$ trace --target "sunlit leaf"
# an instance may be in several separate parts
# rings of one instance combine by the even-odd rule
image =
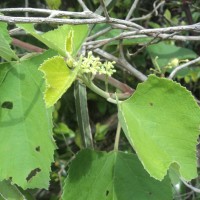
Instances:
[[[46,52],[38,56],[19,62],[14,62],[2,64],[0,66],[0,75],[2,70],[9,69],[0,83],[0,156],[1,160],[0,175],[0,180],[9,179],[14,183],[18,185],[24,189],[29,188],[48,188],[50,178],[49,175],[51,163],[53,160],[53,155],[55,147],[55,144],[52,137],[52,109],[47,110],[43,99],[44,81],[42,77],[42,73],[38,70],[38,66],[47,58],[56,54],[52,52]]]
[[[197,177],[196,162],[196,146],[199,133],[200,117],[200,109],[189,91],[188,91],[179,84],[164,78],[159,78],[151,74],[146,82],[139,84],[136,91],[132,97],[125,101],[119,104],[119,118],[126,136],[136,152],[144,167],[150,174],[152,176],[157,179],[162,180],[167,173],[169,167],[173,162],[180,166],[180,173],[183,178],[187,180],[190,180]]]
[[[49,8],[52,9],[58,10],[61,4],[61,0],[45,0]]]
[[[88,33],[88,26],[86,25],[64,25],[60,26],[56,29],[45,33],[38,33],[35,29],[33,24],[18,24],[18,28],[19,27],[23,29],[28,33],[29,33],[42,42],[50,48],[51,48],[59,52],[60,55],[65,56],[66,56],[66,46],[69,45],[65,43],[69,40],[66,39],[69,38],[69,33],[72,34],[72,33],[69,32],[73,32],[73,48],[72,56],[75,56],[80,48]]]
[[[69,69],[67,66],[65,61],[63,57],[59,56],[55,56],[47,60],[40,66],[39,70],[40,70],[44,73],[44,77],[46,81],[46,88],[45,92],[44,97],[46,104],[47,107],[50,107],[54,105],[61,97],[71,85],[76,78],[79,69],[78,67],[73,70]]]
[[[167,177],[161,182],[154,179],[149,176],[142,166],[136,155],[123,153],[124,152],[112,152],[108,153],[104,152],[97,152],[90,150],[85,149],[81,151],[71,163],[68,176],[65,182],[63,197],[63,200],[70,200],[72,199],[81,200],[85,199],[90,200],[129,200],[133,199],[142,200],[153,200],[158,199],[167,200],[172,199],[171,188],[169,178]]]
[[[75,137],[75,132],[68,127],[67,124],[63,123],[58,123],[54,128],[54,133],[59,134],[64,134],[69,137]]]

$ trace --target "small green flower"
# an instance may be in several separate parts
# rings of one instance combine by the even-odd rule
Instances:
[[[87,73],[91,73],[92,75],[96,75],[97,73],[102,74],[106,74],[104,75],[111,76],[116,70],[114,68],[113,64],[115,64],[115,62],[111,62],[107,61],[104,63],[101,62],[99,57],[94,57],[91,51],[89,51],[87,57],[85,57],[81,56],[79,60],[80,66],[80,73],[82,74]]]
[[[114,66],[115,62],[111,62],[107,61],[103,63],[101,62],[99,57],[94,57],[91,51],[89,51],[87,57],[85,57],[81,55],[79,59],[79,60],[76,61],[72,58],[71,57],[66,60],[66,62],[67,66],[71,68],[75,68],[79,66],[80,68],[80,75],[85,74],[92,74],[93,76],[97,74],[103,74],[109,76],[110,76],[116,71],[114,68]]]

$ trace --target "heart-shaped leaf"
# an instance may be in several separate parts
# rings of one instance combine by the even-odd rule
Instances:
[[[91,150],[85,149],[78,153],[76,157],[72,162],[69,170],[69,174],[65,182],[63,197],[63,200],[70,200],[72,199],[81,200],[85,199],[90,200],[129,200],[133,199],[142,200],[153,200],[158,199],[167,200],[172,199],[172,193],[169,178],[167,177],[161,182],[154,179],[150,177],[148,173],[143,168],[136,155],[119,152],[112,152],[108,153],[104,152],[96,152]]]
[[[187,180],[191,180],[197,176],[196,163],[196,146],[199,133],[200,117],[200,109],[189,91],[188,91],[179,84],[164,78],[159,78],[151,74],[144,83],[139,84],[136,91],[131,98],[119,104],[119,118],[124,131],[130,143],[137,153],[139,158],[150,175],[157,179],[162,180],[166,174],[169,167],[172,163],[177,163],[180,168],[180,173],[183,178]]]
[[[20,62],[2,63],[0,66],[0,75],[2,70],[4,75],[0,82],[0,156],[1,160],[0,175],[0,180],[9,179],[14,183],[18,185],[24,189],[29,188],[48,188],[50,179],[49,175],[51,168],[55,146],[52,136],[52,109],[46,109],[45,103],[43,99],[44,81],[42,77],[42,73],[38,70],[38,66],[46,59],[56,54],[48,51],[42,54]]]

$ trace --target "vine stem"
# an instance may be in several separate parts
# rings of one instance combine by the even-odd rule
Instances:
[[[180,70],[185,68],[189,66],[198,62],[200,62],[200,57],[199,57],[195,59],[183,64],[176,67],[171,73],[168,78],[171,79],[173,79],[177,72],[180,71]]]
[[[82,79],[84,82],[86,86],[99,95],[104,98],[108,100],[107,101],[111,102],[112,103],[117,104],[116,100],[112,98],[110,94],[109,93],[104,91],[98,87],[91,81],[84,77],[82,77]]]
[[[116,133],[114,147],[114,151],[118,151],[119,142],[120,138],[121,129],[121,125],[119,121],[118,122]]]

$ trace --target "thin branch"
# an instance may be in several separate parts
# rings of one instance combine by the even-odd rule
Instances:
[[[150,36],[144,35],[137,35],[125,36],[122,34],[113,38],[109,38],[92,41],[86,42],[85,41],[84,45],[96,45],[89,48],[93,49],[98,48],[102,46],[117,40],[126,39],[146,38],[150,38]],[[198,41],[200,40],[200,36],[189,36],[175,35],[176,33],[177,32],[170,34],[164,34],[154,33],[157,35],[156,37],[165,40],[167,39],[170,40],[189,41]],[[154,35],[151,36],[153,36],[155,37]],[[98,33],[97,34],[98,36]]]
[[[104,23],[108,23],[110,24],[115,23],[123,25],[127,25],[127,26],[139,29],[143,29],[144,28],[137,24],[136,23],[130,22],[123,20],[112,18],[111,17],[109,21],[104,17],[98,16],[97,18],[87,19],[65,19],[55,18],[37,17],[18,17],[4,16],[0,16],[0,21],[6,22],[10,24],[23,23],[29,23],[48,24],[72,24],[76,25],[81,24],[93,24]]]
[[[123,40],[120,40],[119,43],[119,49],[120,57],[121,59],[125,59],[123,45]]]
[[[119,65],[122,70],[126,69],[129,72],[139,79],[139,80],[144,81],[148,78],[142,73],[135,68],[129,63],[125,60],[119,59],[116,57],[102,50],[97,48],[97,49],[94,50],[94,52],[109,60],[114,61]]]
[[[156,34],[154,38],[153,38],[148,42],[145,44],[135,52],[130,54],[129,55],[133,57],[137,55],[138,54],[144,50],[142,49],[144,49],[148,46],[155,43],[157,43],[161,40],[159,40],[155,42],[155,41],[158,37],[159,34]]]
[[[113,29],[110,27],[108,27],[98,32],[93,35],[89,36],[87,39],[87,41],[92,40],[110,31],[111,30]]]
[[[158,37],[165,40],[166,39],[171,40],[186,41],[198,41],[200,40],[200,36],[190,36],[178,35],[174,35],[174,33],[172,34],[159,34]],[[140,38],[147,38],[151,36],[145,35],[134,35],[132,36],[124,36],[123,39],[127,39]],[[109,40],[114,38],[108,38],[105,40]],[[120,39],[122,38],[117,38]],[[102,40],[101,42],[103,42]]]
[[[163,39],[167,39],[166,38],[170,40],[174,40],[185,41],[200,41],[200,36],[191,36],[177,35],[173,35],[169,34],[171,35],[167,34],[159,34],[158,38],[159,37]]]
[[[3,21],[9,23],[44,23],[65,24],[87,24],[106,23],[124,25],[138,29],[140,30],[136,31],[132,31],[124,33],[124,37],[130,36],[136,34],[148,34],[160,32],[160,33],[164,33],[178,31],[176,32],[187,31],[199,31],[200,29],[200,23],[195,24],[191,25],[181,26],[177,26],[164,28],[146,29],[145,29],[141,26],[135,23],[126,20],[122,20],[113,18],[109,18],[109,22],[106,18],[91,12],[92,11],[79,12],[75,12],[59,11],[42,9],[26,8],[10,8],[6,9],[0,9],[0,12],[4,13],[5,12],[28,12],[41,13],[52,14],[53,12],[57,12],[57,15],[62,16],[69,16],[80,17],[89,18],[87,19],[64,19],[56,18],[34,17],[20,17],[4,16],[0,16],[0,21]]]
[[[79,4],[80,4],[84,11],[90,11],[86,5],[82,0],[78,0]]]
[[[200,100],[199,100],[195,97],[194,97],[198,105],[200,106]]]
[[[102,23],[106,23],[106,18],[102,17],[103,18],[85,19],[65,19],[55,18],[37,17],[16,17],[4,16],[0,16],[0,21],[6,22],[10,24],[23,23],[30,23],[47,24],[72,24],[76,25],[81,24],[93,24]]]
[[[120,38],[112,39],[114,38],[109,38],[103,39],[92,41],[85,42],[84,45],[97,45],[89,48],[93,49],[98,48],[99,48],[99,47],[109,43],[117,40],[126,39],[126,37],[118,37]],[[132,38],[130,39],[145,38],[149,36],[144,35],[134,35],[130,37]]]
[[[195,30],[200,29],[200,24],[193,24],[195,25],[179,26],[163,28],[147,29],[146,29],[135,31],[130,31],[124,32],[112,38],[107,38],[103,40],[98,40],[86,43],[88,45],[92,45],[97,44],[99,45],[94,47],[94,48],[98,48],[101,46],[113,41],[119,40],[127,38],[127,39],[134,38],[139,38],[140,36],[137,35],[141,34],[153,34],[155,33],[159,37],[163,39],[171,39],[183,40],[183,42],[186,38],[192,40],[198,40],[200,37],[198,36],[175,36],[174,33],[172,34],[161,34],[159,33],[171,32],[179,32],[185,30]],[[146,37],[148,36],[142,35],[141,37]]]
[[[181,65],[176,67],[171,73],[168,78],[170,79],[174,79],[173,78],[176,74],[177,72],[187,67],[200,61],[200,57],[199,57],[195,59]]]
[[[149,14],[148,12],[148,14],[141,17],[135,18],[130,19],[130,21],[137,21],[142,20],[146,20],[150,18],[151,18],[152,15],[156,12],[158,11],[156,10],[160,9],[158,8],[165,4],[165,1],[160,2]]]
[[[139,1],[140,0],[135,0],[132,5],[131,8],[128,13],[125,20],[129,20],[131,17],[136,8]]]
[[[112,77],[108,77],[108,83],[116,88],[117,88],[123,92],[124,93],[128,93],[130,96],[134,91],[134,89],[127,85],[128,84],[123,83],[116,79]],[[95,78],[100,80],[105,81],[107,77],[105,75],[101,74],[102,75],[97,74],[95,77]]]
[[[116,38],[124,36],[123,37],[131,36],[135,34],[145,34],[162,33],[174,32],[191,31],[200,30],[200,23],[197,23],[197,24],[181,26],[177,26],[162,28],[146,29],[135,31],[133,31],[125,32],[116,37]]]
[[[159,38],[159,33],[155,34],[154,35],[154,39],[153,37],[150,41],[145,44],[134,53],[129,55],[132,56],[132,57],[137,55],[139,53],[143,51],[143,49],[144,49],[150,45],[159,43],[161,40],[161,38]],[[162,41],[166,40],[167,39],[176,34],[176,32],[173,33],[169,35],[168,34],[168,38],[164,38]]]
[[[101,15],[103,11],[103,8],[101,4],[98,8],[97,10],[96,8],[95,14]],[[114,0],[105,0],[105,5],[106,7],[110,5],[110,3]]]
[[[181,178],[181,181],[189,188],[193,191],[197,193],[200,193],[200,189],[199,189],[195,187],[190,184],[189,184],[184,180]]]
[[[155,0],[153,3],[153,7],[155,10],[156,6],[156,3],[160,0]],[[156,8],[155,14],[157,17],[158,13],[157,9]]]
[[[31,8],[2,8],[4,9],[0,9],[1,14],[2,13],[11,12],[25,12],[34,13],[50,15],[55,15],[55,12],[57,17],[68,16],[74,17],[87,18],[97,18],[102,16],[95,14],[94,13],[90,11],[78,12],[67,11],[53,10],[47,9]]]
[[[44,49],[43,49],[34,45],[24,42],[15,38],[11,38],[14,40],[12,40],[12,44],[15,46],[17,46],[21,48],[28,50],[26,51],[35,52],[42,52],[46,50]]]
[[[104,14],[107,20],[109,21],[110,18],[106,7],[104,1],[105,0],[100,0],[100,3],[103,9]]]
[[[25,0],[25,8],[29,7],[29,0]],[[29,17],[29,13],[27,12],[25,12],[25,16],[28,17]]]

